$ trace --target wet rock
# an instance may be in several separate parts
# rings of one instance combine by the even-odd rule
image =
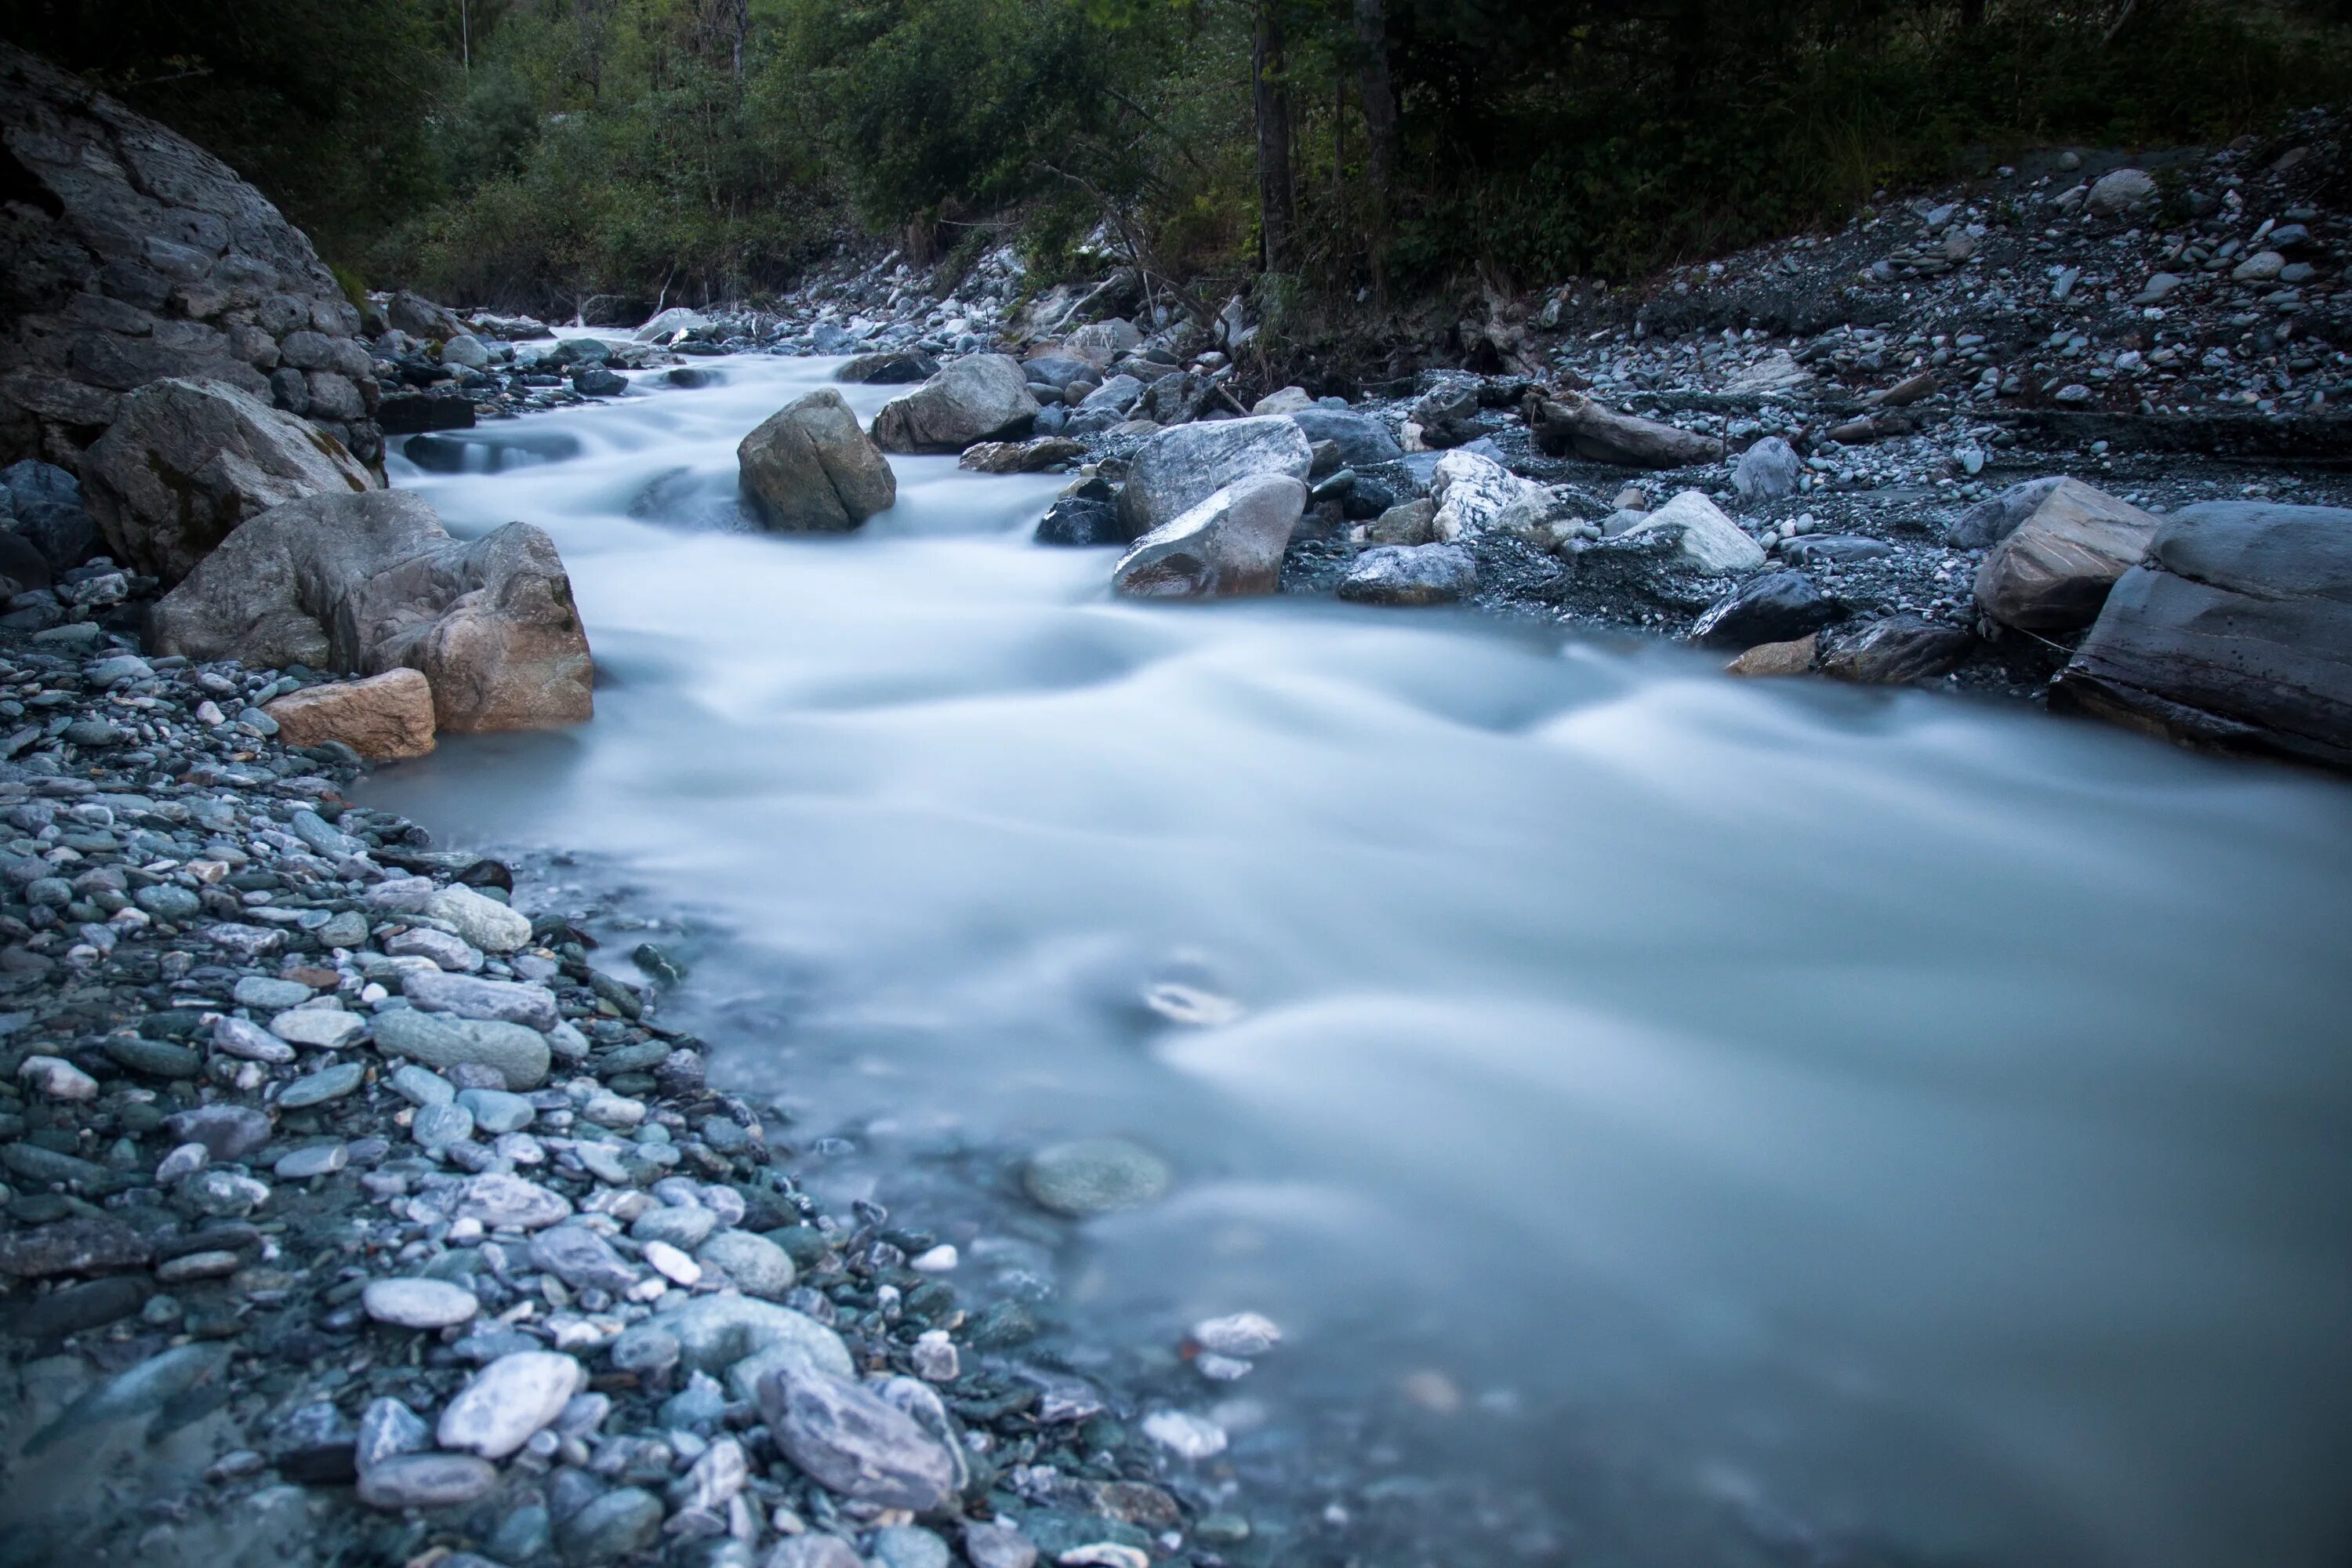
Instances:
[[[438,970],[431,973],[411,973],[403,978],[401,990],[415,1007],[430,1012],[447,1013],[464,1018],[516,1024],[543,1032],[553,1029],[561,1020],[556,996],[543,986],[513,982],[500,982]]]
[[[716,1268],[748,1295],[771,1300],[781,1300],[795,1282],[795,1269],[790,1256],[777,1244],[751,1232],[727,1229],[710,1237],[695,1250],[698,1260]]]
[[[665,1512],[659,1497],[640,1488],[626,1487],[605,1493],[558,1523],[556,1537],[567,1562],[587,1564],[616,1563],[646,1551],[658,1538]]]
[[[972,1521],[963,1524],[961,1539],[964,1554],[974,1568],[1034,1568],[1038,1557],[1037,1548],[1015,1528],[1003,1523]]]
[[[1051,437],[1018,442],[982,442],[964,450],[958,466],[981,473],[999,475],[1041,473],[1063,465],[1083,461],[1087,453],[1083,442]]]
[[[928,355],[913,351],[891,351],[855,356],[835,372],[835,380],[849,384],[893,385],[920,384],[939,374],[940,365]]]
[[[533,1267],[546,1270],[577,1289],[600,1289],[615,1296],[624,1295],[640,1279],[639,1273],[621,1258],[603,1237],[581,1226],[560,1225],[541,1231],[530,1239],[530,1257]]]
[[[1172,1173],[1164,1159],[1138,1143],[1123,1138],[1096,1138],[1060,1143],[1037,1152],[1027,1163],[1022,1178],[1025,1192],[1043,1207],[1067,1217],[1084,1217],[1150,1204],[1164,1195],[1172,1181]]]
[[[1789,641],[1765,643],[1751,647],[1724,667],[1729,675],[1748,678],[1793,677],[1811,672],[1820,637],[1815,634]]]
[[[677,1344],[682,1363],[690,1370],[717,1373],[749,1357],[782,1347],[813,1369],[844,1378],[852,1375],[854,1366],[845,1345],[834,1331],[791,1309],[743,1296],[698,1295],[679,1306],[667,1309],[625,1332],[623,1339],[644,1334],[664,1334]]]
[[[1081,495],[1058,499],[1039,524],[1034,538],[1038,544],[1077,547],[1130,544],[1136,536],[1129,528],[1116,500]]]
[[[520,1177],[502,1173],[490,1173],[471,1177],[456,1210],[457,1217],[476,1219],[490,1229],[509,1227],[533,1230],[557,1225],[572,1215],[572,1205],[560,1194]]]
[[[110,1377],[73,1402],[24,1447],[26,1455],[37,1454],[66,1440],[118,1422],[152,1415],[207,1385],[215,1385],[226,1374],[232,1351],[226,1343],[200,1342],[165,1350]]]
[[[896,502],[897,480],[887,460],[838,393],[827,389],[806,395],[768,418],[743,438],[737,450],[741,487],[764,525],[773,531],[835,532],[850,531]]]
[[[431,1426],[408,1405],[397,1398],[385,1396],[372,1400],[360,1415],[354,1439],[354,1465],[362,1476],[389,1459],[426,1450],[431,1447]]]
[[[457,1453],[422,1453],[394,1456],[361,1471],[356,1489],[359,1500],[369,1507],[386,1510],[451,1507],[478,1500],[497,1487],[498,1468],[483,1458]]]
[[[428,505],[410,491],[374,491],[359,494],[321,494],[273,508],[245,524],[156,606],[150,620],[155,647],[197,659],[236,658],[256,666],[294,665],[369,675],[405,667],[425,674],[434,696],[437,728],[461,731],[542,728],[584,721],[591,712],[589,649],[562,564],[547,535],[528,524],[511,523],[469,542],[452,540]]]
[[[1416,606],[1455,603],[1475,592],[1478,581],[1475,562],[1467,550],[1457,544],[1431,544],[1416,547],[1381,546],[1360,555],[1335,589],[1339,598],[1359,603]]]
[[[881,1568],[948,1568],[950,1557],[947,1542],[929,1531],[911,1526],[891,1526],[875,1531],[871,1543],[873,1556]]]
[[[2067,480],[2053,489],[2024,521],[1985,558],[1975,577],[1975,600],[1987,615],[2004,625],[2034,631],[2068,630],[2089,625],[2097,616],[2112,584],[2143,557],[2160,522],[2152,515],[2077,481]]]
[[[1751,571],[1765,564],[1764,552],[1701,492],[1688,489],[1627,528],[1622,537],[1627,540],[1672,539],[1679,563],[1690,569],[1715,576]]]
[[[361,1295],[363,1308],[370,1319],[398,1327],[424,1331],[450,1327],[471,1321],[479,1312],[479,1301],[471,1291],[446,1281],[425,1279],[391,1279],[371,1281]]]
[[[759,1387],[760,1405],[777,1446],[795,1466],[828,1489],[860,1501],[923,1512],[942,1505],[952,1493],[957,1467],[942,1445],[908,1415],[845,1378],[815,1373],[771,1374]]]
[[[1178,1411],[1160,1411],[1146,1417],[1141,1425],[1147,1437],[1182,1458],[1196,1461],[1213,1457],[1226,1449],[1230,1438],[1223,1428],[1206,1418]]]
[[[56,1289],[17,1304],[5,1318],[0,1318],[0,1331],[24,1341],[43,1343],[105,1326],[137,1313],[149,1297],[151,1288],[137,1279],[118,1276],[100,1279]]]
[[[1838,637],[1820,657],[1821,671],[1839,679],[1864,684],[1900,684],[1935,679],[1961,667],[1977,648],[1977,637],[1966,627],[1931,623],[1915,615],[1904,614],[1872,621]]]
[[[482,1369],[445,1409],[436,1426],[436,1437],[443,1448],[469,1452],[495,1460],[520,1450],[536,1432],[553,1423],[569,1401],[586,1385],[585,1369],[572,1357],[556,1352],[530,1351],[504,1355]]]
[[[1690,637],[1704,646],[1743,649],[1761,644],[1791,641],[1820,630],[1846,616],[1846,608],[1801,572],[1784,570],[1764,574],[1748,581],[1709,608],[1693,626]]]
[[[118,1220],[100,1217],[72,1217],[51,1224],[0,1234],[0,1274],[26,1279],[145,1266],[152,1255],[151,1246],[142,1235]]]
[[[379,1015],[373,1025],[376,1045],[384,1054],[406,1057],[427,1067],[446,1070],[469,1062],[498,1070],[509,1090],[526,1091],[544,1083],[552,1057],[545,1035],[520,1026],[492,1021],[466,1019],[413,1009],[397,1009]]]
[[[337,443],[305,422],[235,386],[165,379],[144,386],[125,400],[121,416],[90,448],[83,463],[83,479],[89,507],[110,553],[118,560],[169,584],[179,583],[245,521],[283,502],[319,494],[347,495],[373,488],[374,477]]]
[[[163,1124],[173,1142],[200,1143],[212,1159],[226,1163],[237,1163],[267,1143],[272,1134],[272,1124],[263,1113],[247,1106],[224,1101],[194,1107],[168,1116]]]
[[[1171,521],[1143,535],[1114,568],[1113,585],[1129,596],[1193,598],[1265,595],[1277,590],[1282,556],[1305,510],[1306,489],[1297,479],[1268,474],[1239,481],[1215,492]]]
[[[1726,453],[1721,440],[1615,411],[1580,393],[1565,391],[1530,400],[1529,420],[1539,449],[1552,457],[1571,455],[1614,465],[1662,469],[1720,463]]]
[[[429,754],[435,747],[435,709],[430,681],[415,669],[401,668],[357,680],[326,683],[300,689],[266,704],[263,710],[278,724],[280,739],[289,746],[314,747],[331,742],[342,743],[370,761],[404,760]]]
[[[2219,749],[2280,755],[2337,768],[2352,767],[2352,510],[2218,501],[2188,507],[2160,526],[2143,562],[2123,575],[2053,691],[2053,701],[2153,733]]]
[[[873,421],[873,438],[883,451],[907,453],[958,453],[979,442],[1011,439],[1026,433],[1040,409],[1027,388],[1020,366],[1007,355],[976,354],[954,361],[919,390],[887,403]]]
[[[1280,477],[1301,482],[1300,510],[1304,508],[1303,482],[1312,469],[1312,450],[1296,420],[1278,417],[1222,421],[1163,430],[1149,437],[1135,454],[1119,503],[1122,519],[1139,539],[1192,513],[1212,498],[1242,481]]]
[[[850,1543],[836,1536],[822,1532],[786,1537],[778,1542],[765,1561],[763,1568],[866,1568],[866,1561]]]

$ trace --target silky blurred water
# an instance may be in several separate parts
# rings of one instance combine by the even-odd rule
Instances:
[[[1111,554],[1027,542],[1060,480],[972,477],[944,458],[898,459],[899,505],[849,539],[774,539],[742,529],[733,446],[831,362],[730,358],[702,391],[641,379],[629,398],[437,439],[393,467],[462,533],[526,518],[559,541],[599,660],[596,721],[566,734],[465,739],[380,776],[372,795],[465,841],[584,847],[735,933],[736,950],[697,989],[791,996],[774,1028],[713,1038],[729,1074],[793,1091],[813,1120],[1011,1141],[1123,1131],[1161,1148],[1181,1173],[1167,1204],[1089,1226],[1084,1310],[1170,1319],[1252,1307],[1292,1330],[1260,1395],[1279,1418],[1284,1376],[1412,1409],[1432,1463],[1522,1478],[1558,1507],[1540,1560],[1667,1563],[1674,1530],[1606,1516],[1660,1507],[1591,1484],[1590,1455],[1636,1455],[1679,1496],[1743,1512],[1769,1561],[1829,1561],[1823,1540],[1876,1539],[1917,1561],[2139,1565],[2342,1564],[2352,1547],[2352,791],[2314,777],[2205,762],[2122,734],[1947,697],[1729,680],[1696,655],[1594,645],[1460,616],[1276,601],[1214,607],[1119,605],[1105,591]],[[1234,998],[1239,1022],[1186,1030],[1139,1008],[1141,987],[1172,976]],[[844,389],[869,415],[892,389]]]

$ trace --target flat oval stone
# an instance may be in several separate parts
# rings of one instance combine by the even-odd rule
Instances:
[[[340,1142],[295,1150],[281,1158],[273,1165],[273,1173],[279,1178],[291,1180],[307,1179],[333,1173],[345,1168],[349,1160],[349,1146]]]
[[[269,1027],[272,1034],[293,1044],[331,1049],[344,1047],[367,1033],[367,1021],[360,1016],[333,1007],[303,1007],[279,1013],[272,1019]]]
[[[536,1116],[535,1109],[528,1099],[508,1091],[493,1089],[469,1089],[458,1092],[457,1104],[471,1112],[476,1125],[482,1131],[492,1135],[520,1131],[530,1125]]]
[[[567,1354],[529,1350],[502,1356],[484,1367],[444,1411],[436,1426],[436,1438],[443,1447],[499,1459],[520,1449],[534,1434],[551,1424],[587,1381],[584,1367]]]
[[[445,1507],[474,1501],[488,1494],[498,1483],[498,1470],[486,1460],[465,1454],[427,1453],[394,1456],[383,1460],[360,1474],[356,1494],[367,1506],[385,1510]]]
[[[436,1330],[470,1321],[479,1311],[479,1301],[471,1291],[450,1282],[426,1279],[394,1279],[371,1281],[362,1292],[362,1304],[368,1316],[375,1321],[411,1330]]]
[[[298,982],[257,975],[245,975],[238,980],[232,993],[233,1000],[240,1005],[273,1013],[294,1007],[310,999],[313,994],[311,988]]]
[[[1169,1165],[1159,1155],[1128,1139],[1111,1137],[1076,1141],[1049,1147],[1034,1155],[1024,1173],[1024,1188],[1042,1207],[1069,1217],[1084,1217],[1150,1204],[1164,1195],[1173,1177]]]
[[[278,1106],[289,1110],[307,1108],[344,1097],[357,1090],[364,1080],[365,1068],[358,1063],[342,1063],[305,1076],[289,1084],[278,1100]]]

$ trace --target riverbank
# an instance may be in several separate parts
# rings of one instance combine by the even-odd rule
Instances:
[[[1208,1423],[1055,1369],[1032,1301],[961,1298],[956,1245],[871,1205],[832,1215],[800,1189],[772,1113],[708,1083],[699,1043],[660,1021],[667,993],[686,979],[657,947],[635,946],[631,977],[593,964],[586,933],[488,859],[434,850],[423,826],[346,800],[359,770],[339,749],[289,750],[259,707],[305,678],[141,656],[83,622],[84,635],[0,648],[10,700],[50,721],[0,772],[8,844],[0,1121],[7,1224],[0,1241],[9,1563],[136,1553],[145,1562],[624,1562],[919,1564],[1030,1562],[1250,1561],[1247,1522],[1199,1489],[1223,1436]],[[1029,1191],[1055,1214],[1083,1216],[1134,1196],[1102,1188],[1103,1161],[1151,1163],[1140,1151],[1076,1147],[1027,1165]],[[1201,1329],[1199,1351],[1242,1364],[1279,1335],[1239,1319]]]

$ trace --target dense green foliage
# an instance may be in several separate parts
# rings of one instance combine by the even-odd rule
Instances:
[[[1241,282],[1272,254],[1285,296],[1417,291],[1470,275],[1524,284],[1577,272],[1621,276],[1835,216],[1881,186],[1944,177],[2007,146],[2057,140],[2126,145],[2222,138],[2344,95],[2352,76],[2341,0],[232,0],[198,7],[152,0],[23,0],[10,34],[185,129],[238,165],[312,230],[333,260],[374,282],[410,281],[447,296],[548,309],[600,289],[688,301],[779,286],[851,225],[899,242],[924,262],[968,255],[981,238],[1014,229],[1048,277],[1092,234],[1169,276]],[[1366,108],[1385,90],[1397,105],[1391,140]],[[1258,137],[1272,105],[1282,114],[1277,158]],[[1281,164],[1279,208],[1260,166]]]

